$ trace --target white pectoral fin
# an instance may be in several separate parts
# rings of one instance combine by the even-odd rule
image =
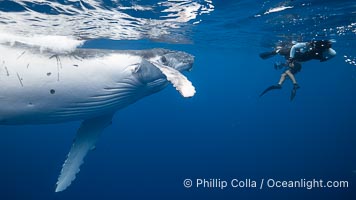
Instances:
[[[85,157],[89,150],[95,149],[95,144],[100,134],[107,126],[111,124],[112,114],[108,115],[102,116],[83,121],[77,133],[76,137],[69,153],[65,162],[62,167],[61,173],[56,184],[56,193],[65,190],[71,183],[76,178],[76,174],[80,171],[80,167],[83,163]]]
[[[196,92],[195,88],[189,80],[181,73],[177,70],[167,66],[161,64],[157,62],[152,62],[152,64],[156,66],[167,78],[167,80],[171,82],[174,87],[178,90],[183,97],[190,97],[194,96]]]

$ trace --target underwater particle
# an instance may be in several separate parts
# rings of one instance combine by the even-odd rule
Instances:
[[[49,76],[53,73],[49,72],[45,75]]]
[[[53,89],[51,89],[50,92],[50,94],[55,94],[55,90]]]
[[[72,64],[74,65],[73,66],[78,67],[80,66],[76,64]]]
[[[356,57],[352,56],[350,56],[344,55],[344,58],[346,63],[351,65],[356,66]]]

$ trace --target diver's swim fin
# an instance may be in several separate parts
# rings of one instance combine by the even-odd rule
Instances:
[[[283,87],[281,85],[277,84],[278,85],[273,85],[264,90],[260,95],[260,97],[261,97],[268,92],[275,89],[280,89]]]
[[[300,88],[298,84],[294,84],[294,86],[292,90],[290,99],[292,102],[294,98],[295,98],[297,90],[298,89]]]
[[[274,51],[261,53],[258,55],[263,59],[267,59],[272,57],[278,54],[277,53],[274,49]]]

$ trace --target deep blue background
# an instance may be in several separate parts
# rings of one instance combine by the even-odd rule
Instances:
[[[316,62],[305,63],[302,73],[297,76],[301,87],[294,102],[289,102],[289,93],[292,86],[287,81],[282,91],[272,92],[262,98],[258,98],[259,92],[279,79],[279,71],[274,71],[270,62],[257,59],[258,49],[249,49],[245,52],[216,51],[204,51],[187,47],[197,57],[193,71],[187,75],[197,88],[197,95],[191,99],[184,99],[171,87],[159,93],[149,97],[117,113],[112,126],[108,128],[102,136],[95,151],[90,153],[77,179],[67,191],[60,193],[54,193],[55,183],[63,161],[69,149],[77,127],[77,122],[56,125],[1,127],[2,138],[0,146],[2,161],[1,170],[2,184],[0,195],[6,199],[66,199],[83,198],[94,199],[98,198],[119,199],[184,199],[201,197],[235,199],[239,197],[258,198],[289,198],[294,199],[307,198],[352,199],[354,189],[355,175],[351,172],[356,168],[355,161],[355,96],[353,92],[356,88],[352,67],[343,63],[340,56],[322,65]],[[287,190],[273,190],[241,189],[233,190],[185,189],[181,183],[186,178],[258,179],[263,178],[289,179],[314,178],[328,180],[350,180],[350,189],[318,189],[307,191],[303,189]]]
[[[288,101],[292,87],[290,81],[286,81],[282,90],[270,92],[262,98],[257,97],[266,87],[277,82],[281,72],[273,70],[273,62],[282,59],[278,57],[268,60],[261,60],[257,55],[267,49],[256,45],[246,45],[247,39],[256,44],[256,32],[251,37],[247,34],[232,38],[221,37],[218,41],[211,41],[217,46],[205,45],[193,36],[195,44],[180,45],[157,43],[146,41],[131,42],[127,41],[118,42],[103,40],[91,42],[85,47],[124,49],[141,49],[155,47],[163,47],[186,51],[196,56],[193,72],[186,74],[197,89],[196,97],[184,100],[175,89],[170,86],[165,90],[144,99],[118,112],[113,121],[113,125],[107,129],[100,139],[96,150],[89,154],[75,182],[64,192],[54,193],[56,180],[80,122],[38,126],[1,126],[0,155],[1,159],[0,172],[0,199],[111,199],[299,199],[355,199],[356,167],[356,93],[355,67],[344,62],[343,55],[356,55],[355,49],[349,48],[350,44],[341,39],[334,46],[339,55],[333,59],[324,63],[313,61],[303,64],[302,72],[296,76],[301,87],[294,102]],[[297,180],[301,179],[348,180],[351,187],[344,189],[266,189],[262,190],[245,188],[227,190],[194,188],[186,189],[181,182],[187,178],[252,179],[256,180],[272,178],[284,180]],[[209,22],[200,31],[198,35],[205,32],[209,39]],[[219,9],[224,6],[218,4],[216,13],[211,18],[218,17]],[[226,31],[235,31],[226,27]]]

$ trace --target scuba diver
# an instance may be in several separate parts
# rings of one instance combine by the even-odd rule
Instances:
[[[310,42],[298,42],[293,41],[292,43],[279,46],[277,46],[274,51],[262,53],[259,56],[263,59],[267,59],[272,57],[278,54],[285,57],[287,63],[275,63],[274,66],[277,70],[284,67],[288,68],[281,74],[281,77],[277,85],[273,85],[264,90],[260,95],[260,98],[269,91],[277,89],[281,89],[283,84],[287,77],[291,80],[294,85],[290,97],[291,101],[295,98],[297,90],[300,88],[296,80],[295,75],[302,70],[301,62],[309,61],[313,59],[320,60],[320,62],[326,61],[332,58],[336,55],[336,51],[331,48],[334,40],[313,40]]]

